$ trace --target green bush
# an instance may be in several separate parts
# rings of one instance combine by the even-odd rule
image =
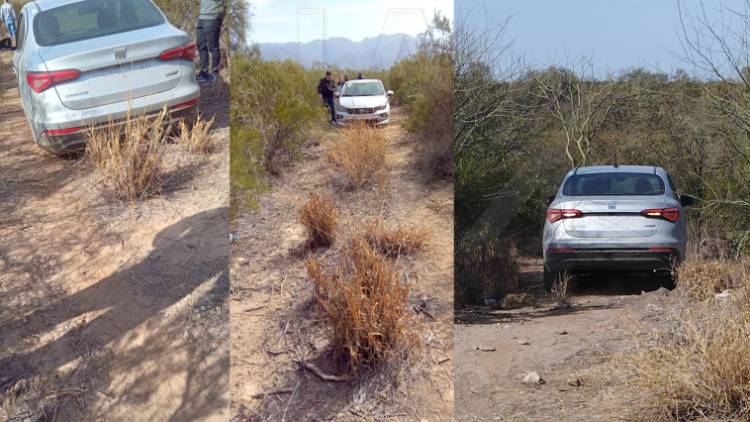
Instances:
[[[234,209],[246,205],[253,206],[258,193],[265,187],[264,177],[269,174],[278,174],[282,168],[298,158],[301,147],[306,140],[304,131],[312,122],[322,119],[324,109],[316,90],[318,74],[291,61],[263,61],[257,56],[236,55],[232,58],[230,95],[231,99],[230,119],[231,127],[231,171],[233,202]]]

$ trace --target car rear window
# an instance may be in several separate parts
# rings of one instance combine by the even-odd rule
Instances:
[[[380,82],[372,81],[374,82],[362,82],[350,83],[344,86],[342,96],[375,96],[384,95],[384,88]]]
[[[568,178],[563,187],[563,195],[568,196],[597,196],[620,195],[663,195],[665,192],[665,187],[663,179],[656,174],[638,173],[609,172],[608,173],[577,174]]]
[[[35,18],[33,27],[37,43],[42,46],[54,46],[79,41],[155,26],[164,23],[164,17],[150,0],[86,0],[54,8],[40,12]]]

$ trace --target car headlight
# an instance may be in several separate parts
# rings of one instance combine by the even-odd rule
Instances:
[[[375,108],[376,113],[378,111],[382,111],[386,110],[387,104],[385,105],[379,106]]]

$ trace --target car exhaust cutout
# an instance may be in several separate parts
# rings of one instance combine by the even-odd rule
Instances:
[[[547,220],[549,223],[553,223],[563,219],[578,218],[582,217],[584,213],[579,210],[571,209],[547,209]]]
[[[160,54],[159,58],[166,61],[171,60],[178,59],[182,59],[190,61],[194,61],[196,56],[196,43],[190,43],[183,46],[168,50]]]
[[[39,94],[56,85],[63,82],[75,80],[81,76],[81,71],[74,69],[70,69],[66,70],[63,70],[47,72],[29,72],[26,76],[26,80],[32,90]]]
[[[666,208],[664,209],[647,209],[642,211],[641,215],[648,218],[653,218],[664,219],[671,222],[675,222],[679,220],[680,216],[679,208]]]

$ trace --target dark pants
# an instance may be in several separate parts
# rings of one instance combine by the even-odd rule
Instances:
[[[334,122],[336,121],[335,111],[334,100],[333,96],[325,96],[324,99],[331,112],[331,121]]]
[[[199,19],[196,29],[197,41],[197,47],[200,58],[200,71],[203,73],[211,73],[218,72],[221,61],[220,38],[223,16],[218,18],[209,20]],[[209,50],[211,57],[211,64],[209,72]]]

